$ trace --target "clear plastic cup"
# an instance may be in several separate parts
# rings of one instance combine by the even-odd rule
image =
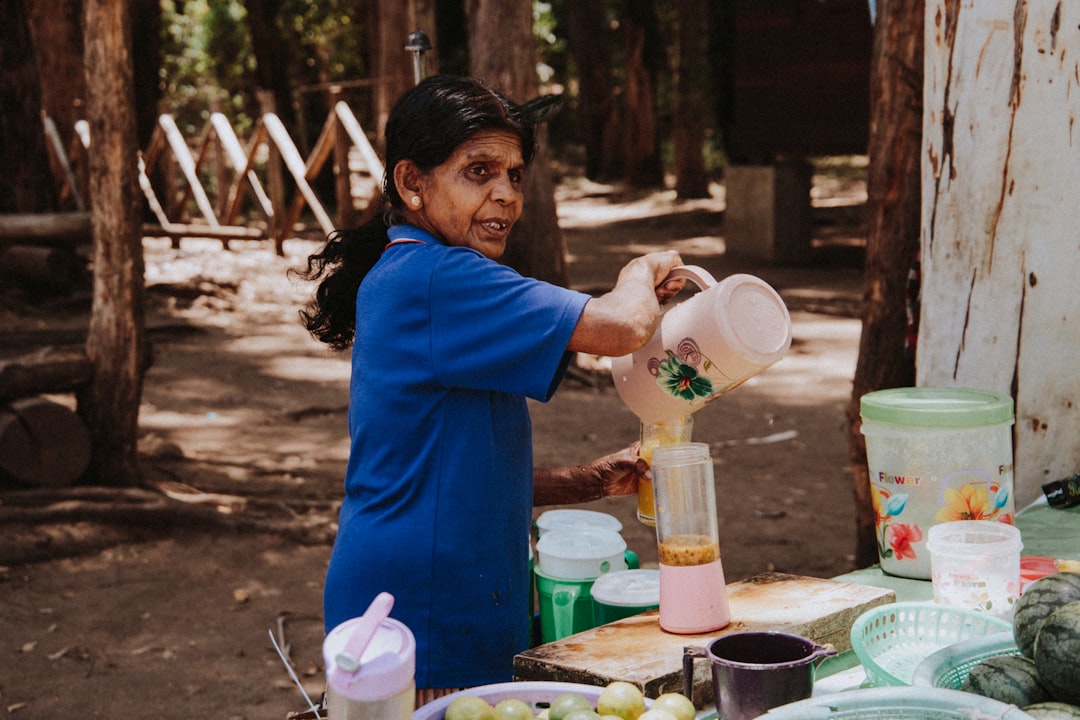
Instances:
[[[931,558],[933,594],[936,602],[978,610],[1003,619],[1010,619],[1021,591],[1020,562],[1022,543],[1020,531],[1014,526],[998,522],[976,520],[947,522],[930,527],[927,545]]]

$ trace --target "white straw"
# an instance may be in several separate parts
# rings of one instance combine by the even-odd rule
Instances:
[[[314,711],[316,719],[320,719],[319,709],[312,701],[304,689],[295,672],[279,646],[272,630],[268,630],[269,635],[273,646],[284,665],[289,675],[300,691],[312,711]]]

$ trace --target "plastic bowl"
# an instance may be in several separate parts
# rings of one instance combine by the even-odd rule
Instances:
[[[443,720],[446,708],[457,698],[463,696],[474,696],[482,698],[493,705],[502,700],[515,698],[524,701],[531,706],[535,714],[544,708],[557,697],[565,693],[578,693],[595,705],[605,687],[572,683],[548,681],[521,681],[486,685],[467,689],[435,700],[417,709],[413,715],[413,720]],[[651,706],[652,700],[646,697],[645,702],[647,708]]]
[[[1008,621],[969,609],[932,603],[904,602],[879,606],[867,611],[857,618],[851,629],[850,637],[852,647],[862,664],[870,683],[875,687],[911,685],[918,665],[935,652],[959,642],[1011,630],[1012,626]]]
[[[845,691],[800,701],[772,709],[760,718],[767,720],[831,720],[839,718],[865,720],[990,720],[1031,720],[1030,716],[1015,706],[970,693],[940,688],[885,687]]]
[[[1013,632],[1007,631],[972,639],[950,645],[932,654],[917,666],[911,684],[917,687],[932,687],[959,690],[973,667],[989,658],[1002,655],[1019,655],[1020,651],[1015,643]]]

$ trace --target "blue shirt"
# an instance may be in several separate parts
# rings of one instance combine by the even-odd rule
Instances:
[[[512,656],[528,647],[529,600],[528,539],[532,507],[532,430],[525,397],[546,401],[556,389],[569,358],[566,346],[589,296],[525,277],[469,248],[447,246],[415,227],[397,226],[390,229],[391,244],[362,283],[357,298],[356,341],[353,348],[349,419],[351,446],[338,534],[327,575],[324,604],[327,629],[362,613],[378,592],[388,591],[396,598],[391,616],[405,623],[417,637],[417,687],[462,687],[512,680]]]

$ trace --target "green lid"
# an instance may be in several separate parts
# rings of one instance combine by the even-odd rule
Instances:
[[[859,402],[862,419],[897,425],[924,427],[949,428],[987,426],[1013,422],[1013,401],[1010,395],[979,389],[939,387],[907,387],[882,390],[864,394]]]

